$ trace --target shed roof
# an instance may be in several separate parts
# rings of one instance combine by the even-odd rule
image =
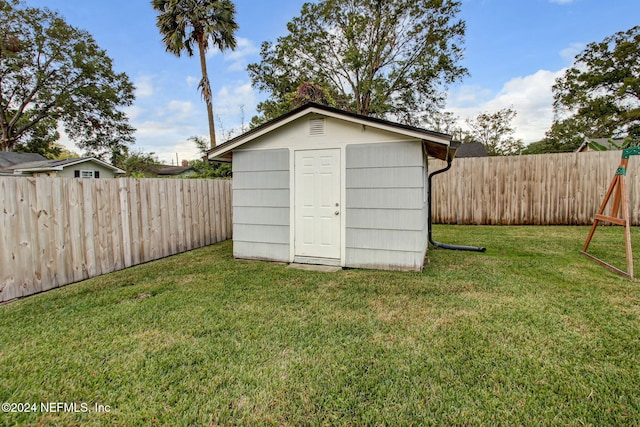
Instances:
[[[450,146],[451,136],[449,135],[382,119],[362,115],[315,103],[308,103],[277,118],[267,122],[207,151],[207,159],[222,161],[230,161],[232,151],[240,146],[304,116],[311,114],[318,114],[372,127],[383,130],[422,140],[425,144],[429,155],[444,160],[454,157],[455,148]]]

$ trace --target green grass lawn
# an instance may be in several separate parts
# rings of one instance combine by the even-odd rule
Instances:
[[[55,402],[86,404],[92,411],[95,404],[108,405],[109,412],[13,413],[0,413],[0,424],[69,425],[500,425],[640,425],[640,283],[617,276],[579,254],[589,227],[495,227],[435,226],[434,238],[449,243],[487,245],[487,253],[430,250],[430,262],[422,273],[347,270],[331,274],[293,270],[282,264],[233,260],[229,241],[37,295],[0,307],[0,402],[26,403]],[[598,229],[591,247],[596,254],[625,266],[621,226]],[[634,243],[635,254],[640,258],[640,246]],[[640,242],[636,228],[632,238]]]

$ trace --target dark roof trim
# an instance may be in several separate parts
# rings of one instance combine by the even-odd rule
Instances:
[[[281,123],[285,123],[299,116],[307,110],[313,110],[310,112],[324,112],[330,115],[337,115],[349,120],[369,123],[373,126],[391,128],[401,133],[412,133],[417,138],[424,136],[424,141],[443,146],[430,150],[438,155],[430,154],[437,158],[446,159],[448,144],[434,141],[432,140],[443,140],[448,142],[452,139],[450,135],[373,117],[363,115],[315,103],[308,103],[304,105],[248,131],[207,151],[206,157],[213,160],[225,160],[222,156],[237,147],[268,131],[269,129],[277,127]]]
[[[179,175],[186,172],[191,171],[198,172],[198,170],[191,166],[183,166],[163,165],[159,165],[155,171],[156,175]]]

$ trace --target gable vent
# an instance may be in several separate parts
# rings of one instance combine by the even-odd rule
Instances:
[[[325,119],[323,118],[311,118],[313,119],[309,119],[309,135],[313,136],[318,135],[324,135],[325,131]]]

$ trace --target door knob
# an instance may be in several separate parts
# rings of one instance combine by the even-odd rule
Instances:
[[[335,211],[335,215],[339,215],[339,211]]]

